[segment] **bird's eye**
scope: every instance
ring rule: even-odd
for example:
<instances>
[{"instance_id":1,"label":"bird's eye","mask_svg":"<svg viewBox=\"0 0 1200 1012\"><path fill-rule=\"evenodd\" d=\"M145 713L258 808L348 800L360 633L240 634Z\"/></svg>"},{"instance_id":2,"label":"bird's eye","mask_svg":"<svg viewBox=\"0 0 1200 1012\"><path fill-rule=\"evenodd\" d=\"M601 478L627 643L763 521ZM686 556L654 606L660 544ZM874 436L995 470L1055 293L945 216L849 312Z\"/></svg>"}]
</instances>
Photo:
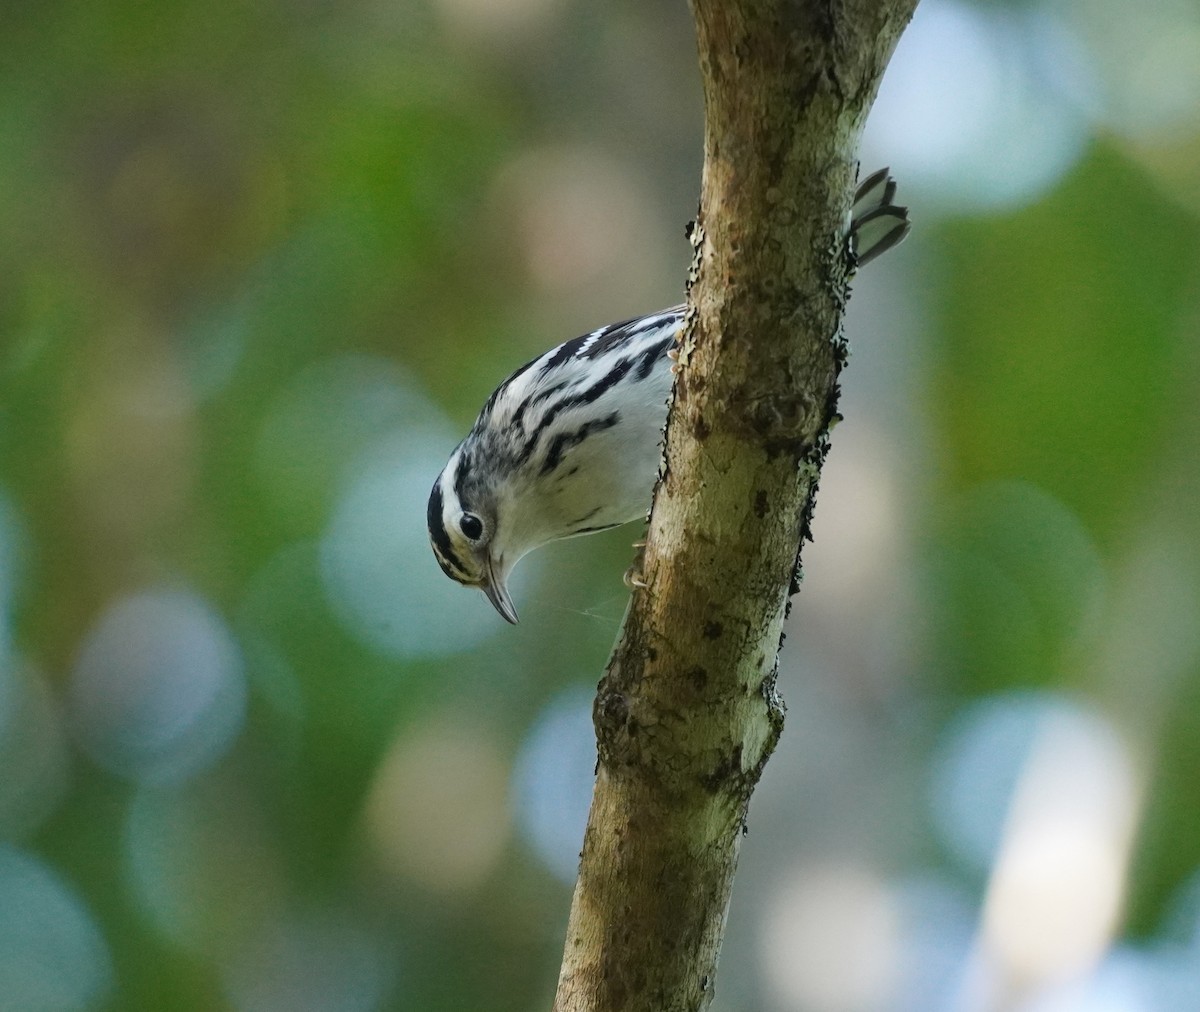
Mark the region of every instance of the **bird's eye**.
<instances>
[{"instance_id":1,"label":"bird's eye","mask_svg":"<svg viewBox=\"0 0 1200 1012\"><path fill-rule=\"evenodd\" d=\"M464 513L459 522L460 529L465 536L472 541L478 540L483 535L483 521L477 516L470 513Z\"/></svg>"}]
</instances>

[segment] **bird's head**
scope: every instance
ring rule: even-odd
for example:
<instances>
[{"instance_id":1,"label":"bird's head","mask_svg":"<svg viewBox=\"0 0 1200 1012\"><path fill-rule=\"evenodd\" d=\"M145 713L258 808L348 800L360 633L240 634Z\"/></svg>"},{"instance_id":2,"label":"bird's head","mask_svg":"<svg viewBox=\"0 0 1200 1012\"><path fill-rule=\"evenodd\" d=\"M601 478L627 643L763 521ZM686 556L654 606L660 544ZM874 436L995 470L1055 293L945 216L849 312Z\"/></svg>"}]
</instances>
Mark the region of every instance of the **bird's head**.
<instances>
[{"instance_id":1,"label":"bird's head","mask_svg":"<svg viewBox=\"0 0 1200 1012\"><path fill-rule=\"evenodd\" d=\"M427 508L427 521L432 550L443 572L452 579L464 585L482 590L499 614L509 623L517 624L518 616L507 587L508 576L520 553L507 551L497 498L482 491L470 479L470 464L459 450L454 454L432 488Z\"/></svg>"}]
</instances>

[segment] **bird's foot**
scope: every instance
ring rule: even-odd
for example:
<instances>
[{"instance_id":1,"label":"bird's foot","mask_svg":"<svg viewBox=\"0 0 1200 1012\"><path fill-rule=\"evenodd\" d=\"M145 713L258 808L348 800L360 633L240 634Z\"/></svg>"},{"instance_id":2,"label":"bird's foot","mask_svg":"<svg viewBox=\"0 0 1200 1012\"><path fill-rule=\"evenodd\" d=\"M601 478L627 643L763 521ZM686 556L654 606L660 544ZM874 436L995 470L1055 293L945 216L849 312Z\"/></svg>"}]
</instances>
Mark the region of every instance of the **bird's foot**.
<instances>
[{"instance_id":1,"label":"bird's foot","mask_svg":"<svg viewBox=\"0 0 1200 1012\"><path fill-rule=\"evenodd\" d=\"M642 589L648 586L642 575L642 566L646 544L646 540L641 540L632 544L637 554L634 561L625 572L623 579L625 586L631 590L636 589Z\"/></svg>"}]
</instances>

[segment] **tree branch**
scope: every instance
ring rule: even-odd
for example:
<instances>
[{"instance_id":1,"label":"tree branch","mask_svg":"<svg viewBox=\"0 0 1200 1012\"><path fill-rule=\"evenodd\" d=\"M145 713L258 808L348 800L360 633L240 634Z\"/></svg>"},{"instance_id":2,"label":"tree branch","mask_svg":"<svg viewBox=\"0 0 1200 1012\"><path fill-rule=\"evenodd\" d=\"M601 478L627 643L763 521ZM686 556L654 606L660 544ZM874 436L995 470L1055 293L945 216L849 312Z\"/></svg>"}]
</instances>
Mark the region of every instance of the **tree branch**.
<instances>
[{"instance_id":1,"label":"tree branch","mask_svg":"<svg viewBox=\"0 0 1200 1012\"><path fill-rule=\"evenodd\" d=\"M799 555L837 406L838 376L847 356L841 328L849 271L845 235L859 136L882 72L917 0L693 0L706 102L705 164L687 323L677 348L679 370L666 438L664 474L656 491L642 571L645 589L636 590L594 706L600 760L555 1005L556 1012L688 1012L708 1007L748 800L783 727L783 706L775 691L776 656L790 593L799 587Z\"/></svg>"}]
</instances>

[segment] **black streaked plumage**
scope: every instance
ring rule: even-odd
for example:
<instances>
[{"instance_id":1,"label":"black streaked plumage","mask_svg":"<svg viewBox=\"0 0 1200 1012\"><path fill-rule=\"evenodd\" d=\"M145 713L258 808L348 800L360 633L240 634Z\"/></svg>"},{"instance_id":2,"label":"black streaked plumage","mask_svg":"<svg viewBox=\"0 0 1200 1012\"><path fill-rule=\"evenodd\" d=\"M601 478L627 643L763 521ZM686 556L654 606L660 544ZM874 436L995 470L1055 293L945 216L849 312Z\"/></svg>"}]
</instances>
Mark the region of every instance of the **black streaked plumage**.
<instances>
[{"instance_id":1,"label":"black streaked plumage","mask_svg":"<svg viewBox=\"0 0 1200 1012\"><path fill-rule=\"evenodd\" d=\"M427 516L432 547L442 570L455 581L481 588L504 618L515 623L517 614L507 591L507 577L522 555L552 540L604 530L645 516L660 458L660 445L672 375L668 353L683 326L683 306L626 320L571 339L515 370L487 399L470 432L453 453L430 493ZM848 257L861 266L901 241L908 232L907 210L894 205L895 183L885 169L866 178L859 187L847 229Z\"/></svg>"}]
</instances>

